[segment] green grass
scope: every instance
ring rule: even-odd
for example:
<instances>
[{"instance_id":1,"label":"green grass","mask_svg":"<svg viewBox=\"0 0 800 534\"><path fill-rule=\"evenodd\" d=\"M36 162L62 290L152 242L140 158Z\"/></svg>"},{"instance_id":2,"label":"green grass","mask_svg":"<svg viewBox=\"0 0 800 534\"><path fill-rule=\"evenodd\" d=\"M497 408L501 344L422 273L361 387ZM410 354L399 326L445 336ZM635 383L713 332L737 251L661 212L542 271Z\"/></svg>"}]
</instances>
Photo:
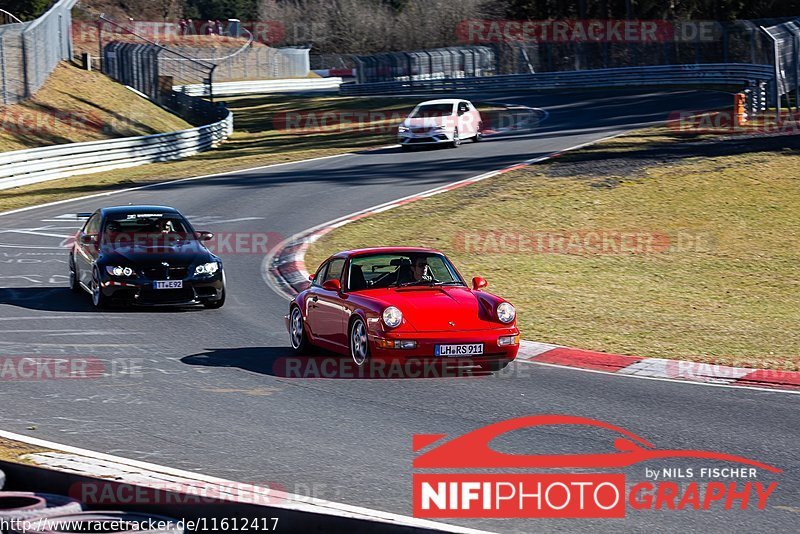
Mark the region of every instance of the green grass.
<instances>
[{"instance_id":1,"label":"green grass","mask_svg":"<svg viewBox=\"0 0 800 534\"><path fill-rule=\"evenodd\" d=\"M800 283L797 275L800 262L800 183L797 179L800 154L782 148L787 138L751 140L712 141L713 136L680 137L664 127L619 137L569 154L549 163L533 166L366 218L330 232L310 247L306 260L311 270L332 251L372 245L424 245L445 250L465 276L481 275L489 279L490 290L511 300L517 307L520 327L526 339L636 356L675 358L735 365L797 370L800 360ZM534 247L492 246L485 238L462 245L464 232L496 232L495 236L522 234L581 236L587 231L636 232L656 236L656 245L640 253L607 254L588 247L550 249L544 252Z\"/></svg>"}]
</instances>

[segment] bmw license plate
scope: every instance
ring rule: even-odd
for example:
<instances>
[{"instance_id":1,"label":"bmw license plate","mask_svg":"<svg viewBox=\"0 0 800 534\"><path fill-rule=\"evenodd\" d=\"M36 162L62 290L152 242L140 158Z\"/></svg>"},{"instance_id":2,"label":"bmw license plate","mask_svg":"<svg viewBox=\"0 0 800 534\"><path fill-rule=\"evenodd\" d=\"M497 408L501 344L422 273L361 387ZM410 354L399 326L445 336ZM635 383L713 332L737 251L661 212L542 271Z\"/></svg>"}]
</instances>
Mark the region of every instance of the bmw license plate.
<instances>
[{"instance_id":1,"label":"bmw license plate","mask_svg":"<svg viewBox=\"0 0 800 534\"><path fill-rule=\"evenodd\" d=\"M467 356L482 355L484 350L484 346L481 342L474 344L457 344L435 345L435 356L454 357L460 357Z\"/></svg>"},{"instance_id":2,"label":"bmw license plate","mask_svg":"<svg viewBox=\"0 0 800 534\"><path fill-rule=\"evenodd\" d=\"M154 289L183 289L183 280L166 280L164 281L153 281Z\"/></svg>"}]
</instances>

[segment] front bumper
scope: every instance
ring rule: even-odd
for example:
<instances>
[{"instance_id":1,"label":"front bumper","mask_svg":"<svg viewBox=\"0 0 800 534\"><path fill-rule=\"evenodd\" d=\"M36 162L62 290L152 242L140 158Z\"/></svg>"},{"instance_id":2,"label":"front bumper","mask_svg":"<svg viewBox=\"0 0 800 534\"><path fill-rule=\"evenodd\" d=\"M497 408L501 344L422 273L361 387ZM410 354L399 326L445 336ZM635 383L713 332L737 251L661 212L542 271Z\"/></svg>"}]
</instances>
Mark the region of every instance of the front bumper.
<instances>
[{"instance_id":1,"label":"front bumper","mask_svg":"<svg viewBox=\"0 0 800 534\"><path fill-rule=\"evenodd\" d=\"M515 327L504 327L495 329L453 332L449 331L435 332L370 332L369 336L371 356L376 358L387 359L409 359L440 362L446 365L477 365L496 362L510 362L515 359L519 349L519 344L499 346L497 341L501 337L516 336L518 344L519 330ZM436 356L435 345L455 345L457 344L483 344L483 354L477 355L447 356ZM397 340L412 340L416 342L416 347L412 349L392 348L383 348L382 345L387 341L393 342Z\"/></svg>"},{"instance_id":2,"label":"front bumper","mask_svg":"<svg viewBox=\"0 0 800 534\"><path fill-rule=\"evenodd\" d=\"M398 143L402 145L429 145L445 143L452 143L454 136L454 131L438 130L427 130L416 132L412 131L402 132L398 132Z\"/></svg>"},{"instance_id":3,"label":"front bumper","mask_svg":"<svg viewBox=\"0 0 800 534\"><path fill-rule=\"evenodd\" d=\"M183 289L155 289L153 280L143 278L135 279L127 279L114 277L107 275L101 282L101 292L108 298L125 302L132 305L141 306L177 306L194 305L217 301L223 298L224 282L222 270L209 277L190 277L182 279Z\"/></svg>"}]
</instances>

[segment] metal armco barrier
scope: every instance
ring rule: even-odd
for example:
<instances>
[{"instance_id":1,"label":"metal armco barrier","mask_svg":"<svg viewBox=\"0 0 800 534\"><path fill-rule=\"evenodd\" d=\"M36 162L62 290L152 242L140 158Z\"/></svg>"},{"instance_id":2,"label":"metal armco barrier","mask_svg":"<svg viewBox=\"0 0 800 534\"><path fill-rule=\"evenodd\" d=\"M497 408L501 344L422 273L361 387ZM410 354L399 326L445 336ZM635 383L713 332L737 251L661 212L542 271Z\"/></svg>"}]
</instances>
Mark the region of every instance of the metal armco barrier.
<instances>
[{"instance_id":1,"label":"metal armco barrier","mask_svg":"<svg viewBox=\"0 0 800 534\"><path fill-rule=\"evenodd\" d=\"M110 140L69 144L9 152L0 153L0 190L77 175L97 172L186 157L216 146L233 133L233 114L225 110L227 115L220 120L208 125L175 132Z\"/></svg>"},{"instance_id":2,"label":"metal armco barrier","mask_svg":"<svg viewBox=\"0 0 800 534\"><path fill-rule=\"evenodd\" d=\"M232 96L253 94L287 92L324 91L337 91L342 83L342 78L338 77L331 78L307 78L272 80L262 80L214 83L212 86L213 96ZM192 96L210 96L208 84L192 84L172 87L175 92Z\"/></svg>"},{"instance_id":3,"label":"metal armco barrier","mask_svg":"<svg viewBox=\"0 0 800 534\"><path fill-rule=\"evenodd\" d=\"M755 64L688 64L602 69L562 72L553 72L482 77L429 80L399 81L340 85L340 95L362 95L395 93L516 90L544 90L610 88L700 85L744 86L754 81L767 81L774 85L774 70L771 65Z\"/></svg>"}]
</instances>

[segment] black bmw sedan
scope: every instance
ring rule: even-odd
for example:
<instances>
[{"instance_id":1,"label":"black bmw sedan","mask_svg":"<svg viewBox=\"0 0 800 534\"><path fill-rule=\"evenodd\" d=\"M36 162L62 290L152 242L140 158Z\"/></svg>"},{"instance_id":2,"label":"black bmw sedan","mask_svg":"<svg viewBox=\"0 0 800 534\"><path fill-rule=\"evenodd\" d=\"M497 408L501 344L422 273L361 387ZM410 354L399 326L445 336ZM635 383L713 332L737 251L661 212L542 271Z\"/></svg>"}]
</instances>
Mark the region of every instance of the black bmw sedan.
<instances>
[{"instance_id":1,"label":"black bmw sedan","mask_svg":"<svg viewBox=\"0 0 800 534\"><path fill-rule=\"evenodd\" d=\"M221 308L225 301L225 277L221 260L207 249L203 242L213 239L213 233L194 231L189 221L174 208L161 206L120 206L103 208L91 214L83 214L89 218L73 242L69 259L69 280L71 289L76 292L86 291L91 294L94 307L102 308L114 302L123 304L149 306L168 305L178 306L203 305L208 308Z\"/></svg>"}]
</instances>

